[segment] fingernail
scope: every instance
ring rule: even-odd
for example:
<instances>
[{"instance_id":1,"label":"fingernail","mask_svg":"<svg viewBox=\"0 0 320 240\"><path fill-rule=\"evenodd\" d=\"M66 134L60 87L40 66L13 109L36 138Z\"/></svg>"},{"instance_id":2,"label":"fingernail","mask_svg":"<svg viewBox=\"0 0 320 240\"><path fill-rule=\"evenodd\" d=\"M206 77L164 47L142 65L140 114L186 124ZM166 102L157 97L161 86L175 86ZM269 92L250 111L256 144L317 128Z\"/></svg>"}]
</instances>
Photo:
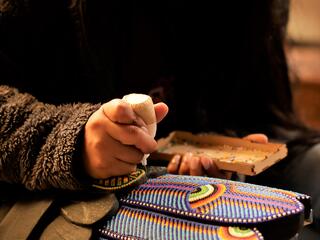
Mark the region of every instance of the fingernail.
<instances>
[{"instance_id":1,"label":"fingernail","mask_svg":"<svg viewBox=\"0 0 320 240\"><path fill-rule=\"evenodd\" d=\"M175 155L171 161L172 164L179 165L180 163L181 156L179 155Z\"/></svg>"},{"instance_id":2,"label":"fingernail","mask_svg":"<svg viewBox=\"0 0 320 240\"><path fill-rule=\"evenodd\" d=\"M211 168L212 166L212 160L208 158L203 158L202 157L201 162L205 170L207 170Z\"/></svg>"},{"instance_id":3,"label":"fingernail","mask_svg":"<svg viewBox=\"0 0 320 240\"><path fill-rule=\"evenodd\" d=\"M183 164L188 162L189 160L189 155L191 154L187 153L185 154L184 154L182 158L182 162Z\"/></svg>"},{"instance_id":4,"label":"fingernail","mask_svg":"<svg viewBox=\"0 0 320 240\"><path fill-rule=\"evenodd\" d=\"M190 160L193 156L194 155L190 152L186 152L188 153L184 154L182 161L186 163L190 161Z\"/></svg>"}]
</instances>

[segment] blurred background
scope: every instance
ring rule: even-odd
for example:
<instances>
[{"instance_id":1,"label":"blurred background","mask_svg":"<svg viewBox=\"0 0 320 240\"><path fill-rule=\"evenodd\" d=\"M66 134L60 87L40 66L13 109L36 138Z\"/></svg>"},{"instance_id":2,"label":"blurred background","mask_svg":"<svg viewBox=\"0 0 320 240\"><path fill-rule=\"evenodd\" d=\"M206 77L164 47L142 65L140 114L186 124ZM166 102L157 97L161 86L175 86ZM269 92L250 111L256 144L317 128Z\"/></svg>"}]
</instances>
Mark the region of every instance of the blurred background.
<instances>
[{"instance_id":1,"label":"blurred background","mask_svg":"<svg viewBox=\"0 0 320 240\"><path fill-rule=\"evenodd\" d=\"M289 20L287 31L286 50L293 91L294 102L296 110L302 120L309 126L316 128L320 130L320 0L291 0Z\"/></svg>"}]
</instances>

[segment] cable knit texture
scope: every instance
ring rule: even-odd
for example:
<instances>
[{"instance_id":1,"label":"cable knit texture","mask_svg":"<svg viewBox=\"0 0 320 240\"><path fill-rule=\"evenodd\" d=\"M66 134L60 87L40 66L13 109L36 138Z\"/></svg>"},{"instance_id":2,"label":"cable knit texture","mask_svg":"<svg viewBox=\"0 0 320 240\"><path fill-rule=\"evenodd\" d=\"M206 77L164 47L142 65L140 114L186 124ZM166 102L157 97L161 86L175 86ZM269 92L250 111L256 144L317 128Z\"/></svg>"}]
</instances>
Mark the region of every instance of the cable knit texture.
<instances>
[{"instance_id":1,"label":"cable knit texture","mask_svg":"<svg viewBox=\"0 0 320 240\"><path fill-rule=\"evenodd\" d=\"M19 93L16 89L5 86L0 86L0 176L0 180L12 183L22 184L27 188L31 190L41 190L53 188L70 189L81 189L82 186L79 181L74 175L74 166L80 166L77 161L81 161L76 153L79 135L90 115L100 107L100 105L80 104L72 104L57 106L42 103L38 101L32 96L28 94Z\"/></svg>"}]
</instances>

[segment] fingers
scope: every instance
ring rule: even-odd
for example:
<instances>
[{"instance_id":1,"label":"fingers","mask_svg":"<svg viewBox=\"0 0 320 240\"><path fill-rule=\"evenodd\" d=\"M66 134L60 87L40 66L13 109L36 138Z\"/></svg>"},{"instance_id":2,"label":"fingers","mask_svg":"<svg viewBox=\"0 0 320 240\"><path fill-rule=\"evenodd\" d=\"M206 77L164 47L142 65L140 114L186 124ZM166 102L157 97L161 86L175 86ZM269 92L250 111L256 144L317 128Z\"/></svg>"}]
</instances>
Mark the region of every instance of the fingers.
<instances>
[{"instance_id":1,"label":"fingers","mask_svg":"<svg viewBox=\"0 0 320 240\"><path fill-rule=\"evenodd\" d=\"M201 156L200 159L200 161L202 165L205 170L206 174L211 177L226 179L230 179L232 174L233 173L223 171L219 169L215 163L214 164L214 160L209 158L205 156Z\"/></svg>"},{"instance_id":2,"label":"fingers","mask_svg":"<svg viewBox=\"0 0 320 240\"><path fill-rule=\"evenodd\" d=\"M106 134L99 135L100 132L91 132L90 128L86 128L84 141L83 152L84 166L87 172L91 177L98 178L108 178L106 177L128 174L135 170L137 164L141 162L143 157L143 153L137 149L131 146L126 146L115 140L113 138Z\"/></svg>"},{"instance_id":3,"label":"fingers","mask_svg":"<svg viewBox=\"0 0 320 240\"><path fill-rule=\"evenodd\" d=\"M170 162L167 167L168 173L175 174L185 175L200 176L206 175L210 177L214 177L218 178L229 179L231 178L232 174L231 172L222 171L218 168L213 159L206 156L196 156L191 153L187 153L182 156L178 155L175 155Z\"/></svg>"},{"instance_id":4,"label":"fingers","mask_svg":"<svg viewBox=\"0 0 320 240\"><path fill-rule=\"evenodd\" d=\"M157 147L157 143L153 137L149 134L146 123L134 112L131 105L125 101L120 99L114 99L102 105L99 110L92 114L86 123L84 131L83 152L84 166L86 171L91 177L98 178L106 178L112 176L117 176L131 173L136 170L137 164L141 163L144 155L155 151ZM167 105L163 103L159 103L154 105L157 121L158 122L164 118L168 111Z\"/></svg>"},{"instance_id":5,"label":"fingers","mask_svg":"<svg viewBox=\"0 0 320 240\"><path fill-rule=\"evenodd\" d=\"M190 175L195 176L199 176L204 175L204 172L200 161L200 157L196 156L194 157L190 160L189 159L190 163Z\"/></svg>"},{"instance_id":6,"label":"fingers","mask_svg":"<svg viewBox=\"0 0 320 240\"><path fill-rule=\"evenodd\" d=\"M133 124L139 126L143 126L145 127L146 125L142 119L134 113L134 112L130 104L123 100L119 99L114 99L102 105L101 108L104 115L109 119L115 123L126 124Z\"/></svg>"},{"instance_id":7,"label":"fingers","mask_svg":"<svg viewBox=\"0 0 320 240\"><path fill-rule=\"evenodd\" d=\"M250 134L246 136L242 139L250 140L248 141L259 143L265 144L268 143L268 137L264 134Z\"/></svg>"},{"instance_id":8,"label":"fingers","mask_svg":"<svg viewBox=\"0 0 320 240\"><path fill-rule=\"evenodd\" d=\"M115 142L113 144L109 144L110 149L112 149L113 153L113 157L129 164L137 164L141 163L144 154L136 148L131 146L126 146L116 141L112 140L110 140Z\"/></svg>"},{"instance_id":9,"label":"fingers","mask_svg":"<svg viewBox=\"0 0 320 240\"><path fill-rule=\"evenodd\" d=\"M177 174L179 169L181 158L181 156L179 155L175 155L169 163L167 167L168 174L169 173L174 174Z\"/></svg>"},{"instance_id":10,"label":"fingers","mask_svg":"<svg viewBox=\"0 0 320 240\"><path fill-rule=\"evenodd\" d=\"M192 161L192 157L193 157L192 153L187 153L183 155L182 158L180 166L178 172L179 175L189 175L190 171L190 162Z\"/></svg>"},{"instance_id":11,"label":"fingers","mask_svg":"<svg viewBox=\"0 0 320 240\"><path fill-rule=\"evenodd\" d=\"M125 145L133 145L139 149L144 153L150 153L156 150L157 143L153 137L149 135L147 128L143 126L141 127L136 125L130 124L119 124L111 120L109 116L115 117L116 114L113 113L109 114L109 108L107 114L101 107L101 111L99 108L98 113L99 122L98 122L92 126L93 128L98 125L99 128L103 128L104 133L110 135L114 139L120 142ZM123 119L131 119L125 117Z\"/></svg>"},{"instance_id":12,"label":"fingers","mask_svg":"<svg viewBox=\"0 0 320 240\"><path fill-rule=\"evenodd\" d=\"M149 135L148 131L140 127L133 125L125 125L121 126L114 123L110 121L106 121L106 129L110 136L119 141L123 144L126 145L133 145L139 149L144 153L150 153L156 150L157 146L157 143L153 137Z\"/></svg>"},{"instance_id":13,"label":"fingers","mask_svg":"<svg viewBox=\"0 0 320 240\"><path fill-rule=\"evenodd\" d=\"M115 158L102 159L97 157L97 158L92 161L86 161L85 164L85 168L90 176L97 179L103 179L108 178L113 176L117 176L129 174L137 169L137 165L127 163Z\"/></svg>"},{"instance_id":14,"label":"fingers","mask_svg":"<svg viewBox=\"0 0 320 240\"><path fill-rule=\"evenodd\" d=\"M167 167L167 171L172 174L188 175L199 176L203 175L204 173L202 166L200 162L200 157L196 156L195 156L191 153L187 153L182 156L182 157L179 155L175 155L168 165Z\"/></svg>"},{"instance_id":15,"label":"fingers","mask_svg":"<svg viewBox=\"0 0 320 240\"><path fill-rule=\"evenodd\" d=\"M102 105L101 107L104 113L111 121L124 124L130 124L134 123L139 126L145 126L144 122L140 117L135 114L130 105L130 104L125 101L121 99L114 99ZM157 122L159 122L163 120L163 119L167 114L169 110L167 105L165 103L161 102L154 105L156 116Z\"/></svg>"},{"instance_id":16,"label":"fingers","mask_svg":"<svg viewBox=\"0 0 320 240\"><path fill-rule=\"evenodd\" d=\"M140 117L135 114L130 105L126 102L120 99L115 99L103 105L102 105L101 109L104 117L105 130L110 136L119 141L123 144L128 145L133 145L140 149L143 153L150 153L156 150L156 146L157 144L153 137L149 133L146 127L146 125ZM156 107L159 119L164 117L167 111L167 106L164 104L157 104L157 107Z\"/></svg>"}]
</instances>

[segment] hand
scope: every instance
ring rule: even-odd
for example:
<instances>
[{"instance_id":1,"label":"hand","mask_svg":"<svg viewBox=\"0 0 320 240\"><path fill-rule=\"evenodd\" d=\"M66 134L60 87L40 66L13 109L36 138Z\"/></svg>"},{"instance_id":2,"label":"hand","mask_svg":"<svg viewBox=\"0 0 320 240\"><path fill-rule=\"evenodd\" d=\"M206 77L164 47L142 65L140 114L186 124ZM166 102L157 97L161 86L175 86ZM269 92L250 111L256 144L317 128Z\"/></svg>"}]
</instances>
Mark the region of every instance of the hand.
<instances>
[{"instance_id":1,"label":"hand","mask_svg":"<svg viewBox=\"0 0 320 240\"><path fill-rule=\"evenodd\" d=\"M266 135L257 133L258 134L250 134L244 137L243 138L243 139L248 140L252 142L266 144L264 143L268 143L268 141L269 141L267 136Z\"/></svg>"},{"instance_id":2,"label":"hand","mask_svg":"<svg viewBox=\"0 0 320 240\"><path fill-rule=\"evenodd\" d=\"M167 171L172 174L189 175L200 176L205 175L218 178L230 179L233 173L219 170L213 159L211 159L206 156L195 156L191 153L187 153L182 156L178 155L175 155L170 162L167 167ZM249 141L259 143L268 143L268 139L266 135L262 134L251 134L242 138Z\"/></svg>"},{"instance_id":3,"label":"hand","mask_svg":"<svg viewBox=\"0 0 320 240\"><path fill-rule=\"evenodd\" d=\"M84 167L89 176L96 178L107 178L112 176L116 176L128 174L136 170L137 164L141 163L144 154L150 153L156 150L157 142L149 134L146 128L146 125L142 119L134 113L130 105L121 99L114 99L104 104L95 112L91 116L85 126L84 135L83 157L84 161ZM159 103L154 105L157 121L158 123L164 118L168 111L168 107L163 103Z\"/></svg>"},{"instance_id":4,"label":"hand","mask_svg":"<svg viewBox=\"0 0 320 240\"><path fill-rule=\"evenodd\" d=\"M219 170L217 166L214 162L213 160L206 156L195 156L191 153L190 152L183 155L184 156L176 155L174 156L168 165L167 168L168 173L175 174L186 175L201 176L206 175L212 177L220 178L229 179L231 178L231 174L232 173Z\"/></svg>"}]
</instances>

